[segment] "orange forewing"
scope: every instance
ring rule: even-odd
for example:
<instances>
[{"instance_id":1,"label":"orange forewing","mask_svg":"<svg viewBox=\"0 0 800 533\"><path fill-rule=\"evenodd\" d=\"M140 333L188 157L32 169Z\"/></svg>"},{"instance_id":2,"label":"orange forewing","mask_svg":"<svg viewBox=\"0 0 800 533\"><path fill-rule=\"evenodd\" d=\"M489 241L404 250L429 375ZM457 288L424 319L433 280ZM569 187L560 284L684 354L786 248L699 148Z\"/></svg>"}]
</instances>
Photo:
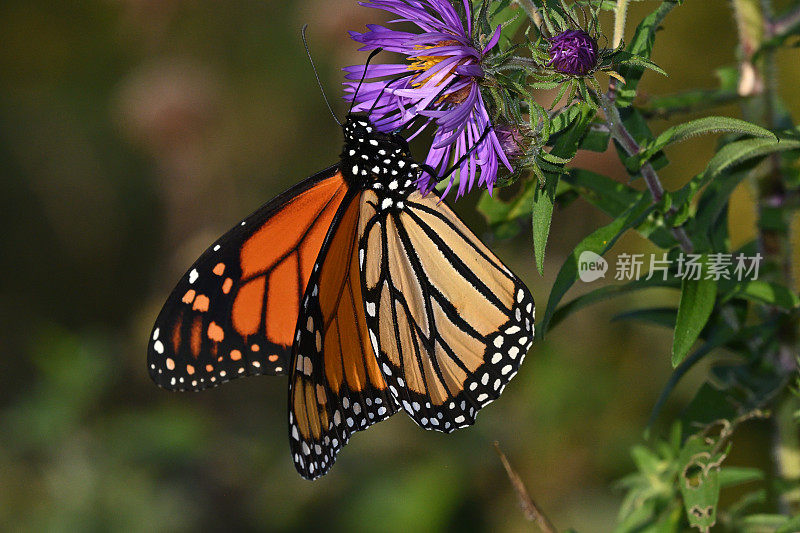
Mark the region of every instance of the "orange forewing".
<instances>
[{"instance_id":1,"label":"orange forewing","mask_svg":"<svg viewBox=\"0 0 800 533\"><path fill-rule=\"evenodd\" d=\"M206 251L181 280L164 307L155 324L148 350L148 365L151 377L162 387L180 390L200 390L243 375L287 373L293 336L303 294L327 233L348 189L342 175L335 167L308 179L266 204L231 230Z\"/></svg>"}]
</instances>

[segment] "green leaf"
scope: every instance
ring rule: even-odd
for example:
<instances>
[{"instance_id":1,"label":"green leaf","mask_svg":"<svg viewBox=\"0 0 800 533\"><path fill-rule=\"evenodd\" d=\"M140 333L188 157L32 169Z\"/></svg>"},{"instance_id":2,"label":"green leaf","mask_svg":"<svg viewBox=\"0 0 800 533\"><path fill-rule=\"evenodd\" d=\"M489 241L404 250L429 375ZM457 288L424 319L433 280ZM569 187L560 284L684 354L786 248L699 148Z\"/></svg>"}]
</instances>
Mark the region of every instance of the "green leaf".
<instances>
[{"instance_id":1,"label":"green leaf","mask_svg":"<svg viewBox=\"0 0 800 533\"><path fill-rule=\"evenodd\" d=\"M566 129L580 117L582 106L578 105L571 105L554 116L550 122L550 128L551 136Z\"/></svg>"},{"instance_id":2,"label":"green leaf","mask_svg":"<svg viewBox=\"0 0 800 533\"><path fill-rule=\"evenodd\" d=\"M738 298L774 306L786 311L790 311L800 307L800 297L794 291L782 285L776 283L760 280L745 280L735 284L731 292L725 295L726 298Z\"/></svg>"},{"instance_id":3,"label":"green leaf","mask_svg":"<svg viewBox=\"0 0 800 533\"><path fill-rule=\"evenodd\" d=\"M736 133L755 137L768 138L776 143L778 139L775 134L762 127L746 121L729 117L713 116L690 121L670 128L661 134L648 146L644 150L640 157L640 163L642 164L665 147L671 144L683 141L694 136L710 133Z\"/></svg>"},{"instance_id":4,"label":"green leaf","mask_svg":"<svg viewBox=\"0 0 800 533\"><path fill-rule=\"evenodd\" d=\"M648 59L620 49L614 56L613 59L613 64L626 65L650 69L663 75L668 76L666 72L657 65Z\"/></svg>"},{"instance_id":5,"label":"green leaf","mask_svg":"<svg viewBox=\"0 0 800 533\"><path fill-rule=\"evenodd\" d=\"M579 243L562 266L557 276L546 307L542 323L539 329L541 338L545 334L559 302L578 278L580 255L585 252L592 252L601 256L609 250L621 235L629 229L638 225L656 208L651 202L649 193L641 194L636 203L609 224L596 230Z\"/></svg>"},{"instance_id":6,"label":"green leaf","mask_svg":"<svg viewBox=\"0 0 800 533\"><path fill-rule=\"evenodd\" d=\"M637 309L617 314L611 318L611 322L627 320L638 321L652 325L661 326L671 329L674 329L676 318L676 309L672 307L656 307L650 308Z\"/></svg>"},{"instance_id":7,"label":"green leaf","mask_svg":"<svg viewBox=\"0 0 800 533\"><path fill-rule=\"evenodd\" d=\"M535 258L538 271L543 274L546 246L549 234L557 189L561 172L547 172L544 187L535 189L532 210L532 224ZM589 125L596 112L585 104L579 104L571 107L577 113L567 129L558 136L551 151L546 157L555 164L562 164L571 160L577 152L580 141L585 135Z\"/></svg>"},{"instance_id":8,"label":"green leaf","mask_svg":"<svg viewBox=\"0 0 800 533\"><path fill-rule=\"evenodd\" d=\"M785 515L773 514L754 514L741 518L742 531L749 533L758 533L762 532L779 533L796 533L800 527L800 517L789 518Z\"/></svg>"},{"instance_id":9,"label":"green leaf","mask_svg":"<svg viewBox=\"0 0 800 533\"><path fill-rule=\"evenodd\" d=\"M535 259L537 269L540 275L543 275L546 246L550 230L555 200L555 191L558 184L559 176L550 174L547 177L546 185L542 188L536 188L532 208L532 227Z\"/></svg>"},{"instance_id":10,"label":"green leaf","mask_svg":"<svg viewBox=\"0 0 800 533\"><path fill-rule=\"evenodd\" d=\"M763 480L765 476L764 472L757 468L735 467L730 466L721 469L719 473L719 479L720 487L723 488L734 486L750 482Z\"/></svg>"},{"instance_id":11,"label":"green leaf","mask_svg":"<svg viewBox=\"0 0 800 533\"><path fill-rule=\"evenodd\" d=\"M710 317L714 306L717 290L717 283L712 280L701 279L697 280L685 278L682 283L681 296L673 339L672 352L672 364L675 368L686 356Z\"/></svg>"},{"instance_id":12,"label":"green leaf","mask_svg":"<svg viewBox=\"0 0 800 533\"><path fill-rule=\"evenodd\" d=\"M638 198L640 191L606 176L589 170L575 168L570 170L569 174L564 176L564 180L568 183L586 200L610 216L615 217L622 213Z\"/></svg>"},{"instance_id":13,"label":"green leaf","mask_svg":"<svg viewBox=\"0 0 800 533\"><path fill-rule=\"evenodd\" d=\"M551 90L557 88L561 85L561 82L555 81L549 81L545 82L532 82L528 84L528 88L534 90Z\"/></svg>"},{"instance_id":14,"label":"green leaf","mask_svg":"<svg viewBox=\"0 0 800 533\"><path fill-rule=\"evenodd\" d=\"M678 458L682 466L678 481L688 520L693 527L697 527L700 531L707 532L715 525L720 488L719 471L726 454L721 452L714 452L714 443L708 443L704 437L697 435L688 438Z\"/></svg>"},{"instance_id":15,"label":"green leaf","mask_svg":"<svg viewBox=\"0 0 800 533\"><path fill-rule=\"evenodd\" d=\"M778 142L771 138L750 138L729 143L719 149L715 155L711 158L704 171L691 179L684 187L672 194L675 204L679 205L689 201L699 190L727 171L732 167L781 151L800 149L800 141L793 138L780 138ZM746 175L742 174L739 180L731 184L734 188Z\"/></svg>"},{"instance_id":16,"label":"green leaf","mask_svg":"<svg viewBox=\"0 0 800 533\"><path fill-rule=\"evenodd\" d=\"M635 445L631 450L631 455L637 469L643 473L650 474L656 474L664 469L664 460L658 455L645 446L641 445Z\"/></svg>"},{"instance_id":17,"label":"green leaf","mask_svg":"<svg viewBox=\"0 0 800 533\"><path fill-rule=\"evenodd\" d=\"M488 191L484 191L479 200L476 207L483 215L489 225L499 224L508 220L508 214L511 209L511 204L505 202L489 194Z\"/></svg>"},{"instance_id":18,"label":"green leaf","mask_svg":"<svg viewBox=\"0 0 800 533\"><path fill-rule=\"evenodd\" d=\"M782 138L777 142L772 138L750 138L729 143L723 147L712 157L707 166L705 173L711 176L718 175L730 167L753 158L764 156L777 152L791 150L800 149L800 140Z\"/></svg>"},{"instance_id":19,"label":"green leaf","mask_svg":"<svg viewBox=\"0 0 800 533\"><path fill-rule=\"evenodd\" d=\"M483 191L476 207L479 212L484 216L492 231L495 237L499 239L508 239L517 235L520 230L519 225L508 216L513 208L514 202L507 203L496 197L491 196L488 191Z\"/></svg>"},{"instance_id":20,"label":"green leaf","mask_svg":"<svg viewBox=\"0 0 800 533\"><path fill-rule=\"evenodd\" d=\"M795 532L800 531L800 514L789 519L778 528L775 533L791 533Z\"/></svg>"},{"instance_id":21,"label":"green leaf","mask_svg":"<svg viewBox=\"0 0 800 533\"><path fill-rule=\"evenodd\" d=\"M580 144L580 149L602 153L608 149L609 142L611 137L610 132L605 125L597 124L592 124Z\"/></svg>"},{"instance_id":22,"label":"green leaf","mask_svg":"<svg viewBox=\"0 0 800 533\"><path fill-rule=\"evenodd\" d=\"M637 26L634 36L627 48L629 53L648 59L651 57L653 45L655 40L655 35L664 19L675 6L679 4L680 0L665 0ZM636 66L624 66L618 71L626 81L620 85L617 91L617 105L621 108L631 106L635 97L638 84L644 72L643 68Z\"/></svg>"}]
</instances>

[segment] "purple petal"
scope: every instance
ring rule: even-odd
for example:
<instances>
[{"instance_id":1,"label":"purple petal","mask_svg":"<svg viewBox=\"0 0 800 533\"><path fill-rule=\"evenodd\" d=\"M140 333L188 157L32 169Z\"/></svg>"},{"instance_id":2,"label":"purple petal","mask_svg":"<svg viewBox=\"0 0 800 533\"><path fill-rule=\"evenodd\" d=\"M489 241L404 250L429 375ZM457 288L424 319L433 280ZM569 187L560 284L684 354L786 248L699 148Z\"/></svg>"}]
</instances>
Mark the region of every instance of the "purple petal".
<instances>
[{"instance_id":1,"label":"purple petal","mask_svg":"<svg viewBox=\"0 0 800 533\"><path fill-rule=\"evenodd\" d=\"M463 76L476 77L482 78L484 76L484 72L480 65L474 64L470 64L468 65L461 65L456 68L456 74Z\"/></svg>"},{"instance_id":2,"label":"purple petal","mask_svg":"<svg viewBox=\"0 0 800 533\"><path fill-rule=\"evenodd\" d=\"M481 55L484 55L499 42L502 26L499 24L494 33L484 49L483 50Z\"/></svg>"}]
</instances>

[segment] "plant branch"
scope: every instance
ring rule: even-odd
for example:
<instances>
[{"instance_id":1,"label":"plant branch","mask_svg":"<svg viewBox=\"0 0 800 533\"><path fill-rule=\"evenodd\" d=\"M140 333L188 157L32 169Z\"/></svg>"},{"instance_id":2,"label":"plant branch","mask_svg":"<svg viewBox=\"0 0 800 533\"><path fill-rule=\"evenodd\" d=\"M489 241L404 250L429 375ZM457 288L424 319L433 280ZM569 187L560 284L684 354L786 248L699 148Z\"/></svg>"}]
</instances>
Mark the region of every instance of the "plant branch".
<instances>
[{"instance_id":1,"label":"plant branch","mask_svg":"<svg viewBox=\"0 0 800 533\"><path fill-rule=\"evenodd\" d=\"M519 475L514 471L507 458L500 448L499 444L496 440L493 445L505 469L510 481L516 492L526 517L530 521L536 522L540 529L545 533L557 533L557 529L536 504L531 497Z\"/></svg>"},{"instance_id":2,"label":"plant branch","mask_svg":"<svg viewBox=\"0 0 800 533\"><path fill-rule=\"evenodd\" d=\"M761 72L753 62L753 57L763 42L764 36L764 30L763 15L758 0L732 0L731 4L739 38L740 74L738 89L739 95L744 97L758 95L764 91L764 80Z\"/></svg>"},{"instance_id":3,"label":"plant branch","mask_svg":"<svg viewBox=\"0 0 800 533\"><path fill-rule=\"evenodd\" d=\"M797 430L797 423L795 419L795 413L800 407L800 403L797 396L789 392L785 400L778 406L774 415L775 427L773 452L778 474L780 478L796 485L782 495L783 503L786 507L785 511L794 515L800 512L800 437Z\"/></svg>"},{"instance_id":4,"label":"plant branch","mask_svg":"<svg viewBox=\"0 0 800 533\"><path fill-rule=\"evenodd\" d=\"M800 23L800 8L796 8L780 19L773 21L771 1L767 0L733 0L732 4L737 24L740 47L740 93L758 96L753 105L744 106L745 118L753 122L760 122L773 131L779 127L779 120L776 89L777 75L773 49L765 48L760 59L754 56L766 43L777 36L782 36ZM793 210L787 201L789 194L781 156L773 155L768 160L768 168L757 177L759 219L758 226L758 242L760 251L768 264L774 266L771 274L773 281L792 288L792 245L787 230L780 226L787 226ZM793 415L798 401L791 391L786 391L776 407L773 419L773 456L775 473L783 482L794 483L800 482L800 440L797 435L798 427ZM763 357L773 365L778 374L789 377L796 374L799 362L797 317L783 315L778 309L765 305L759 310L764 316L778 320L775 347L765 352ZM793 515L800 512L800 490L786 490L780 494L780 509L784 514ZM778 219L784 224L775 224Z\"/></svg>"},{"instance_id":5,"label":"plant branch","mask_svg":"<svg viewBox=\"0 0 800 533\"><path fill-rule=\"evenodd\" d=\"M611 135L622 147L629 156L634 156L640 153L641 148L637 142L624 125L617 109L613 103L606 95L599 93L598 97L601 103ZM655 170L650 163L646 162L641 169L642 176L650 192L654 205L659 203L664 199L665 191ZM694 247L688 235L683 227L679 226L671 229L672 233L685 253L693 253ZM677 213L677 206L671 206L666 215L673 215Z\"/></svg>"}]
</instances>

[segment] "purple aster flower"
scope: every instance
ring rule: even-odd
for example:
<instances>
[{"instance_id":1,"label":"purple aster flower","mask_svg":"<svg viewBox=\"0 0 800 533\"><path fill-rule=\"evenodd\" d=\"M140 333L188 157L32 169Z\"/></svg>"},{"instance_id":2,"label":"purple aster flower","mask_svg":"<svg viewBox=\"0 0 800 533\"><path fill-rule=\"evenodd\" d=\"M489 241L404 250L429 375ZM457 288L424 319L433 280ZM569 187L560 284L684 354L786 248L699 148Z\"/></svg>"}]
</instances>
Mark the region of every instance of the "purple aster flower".
<instances>
[{"instance_id":1,"label":"purple aster flower","mask_svg":"<svg viewBox=\"0 0 800 533\"><path fill-rule=\"evenodd\" d=\"M596 40L585 31L578 29L573 29L562 32L550 38L549 61L548 66L552 66L558 72L572 76L584 76L595 70L598 60L598 46Z\"/></svg>"},{"instance_id":2,"label":"purple aster flower","mask_svg":"<svg viewBox=\"0 0 800 533\"><path fill-rule=\"evenodd\" d=\"M351 32L351 38L364 45L360 50L373 50L378 48L406 55L406 63L370 64L366 70L365 82L358 89L358 82L365 73L365 66L359 65L345 68L349 82L345 82L346 100L355 99L353 111L370 111L370 118L379 130L386 132L399 130L419 116L424 121L410 138L414 137L432 123L436 128L432 145L425 162L437 175L423 172L417 183L423 194L431 191L452 163L461 162L442 193L443 197L458 179L457 197L470 190L476 182L491 192L501 163L511 171L511 167L494 130L478 84L485 74L480 64L483 56L497 44L501 33L499 26L482 50L473 46L470 1L462 0L466 16L466 26L452 5L447 0L373 0L360 3L366 7L382 9L399 16L389 23L413 22L421 31L413 33L370 24L366 33Z\"/></svg>"}]
</instances>

